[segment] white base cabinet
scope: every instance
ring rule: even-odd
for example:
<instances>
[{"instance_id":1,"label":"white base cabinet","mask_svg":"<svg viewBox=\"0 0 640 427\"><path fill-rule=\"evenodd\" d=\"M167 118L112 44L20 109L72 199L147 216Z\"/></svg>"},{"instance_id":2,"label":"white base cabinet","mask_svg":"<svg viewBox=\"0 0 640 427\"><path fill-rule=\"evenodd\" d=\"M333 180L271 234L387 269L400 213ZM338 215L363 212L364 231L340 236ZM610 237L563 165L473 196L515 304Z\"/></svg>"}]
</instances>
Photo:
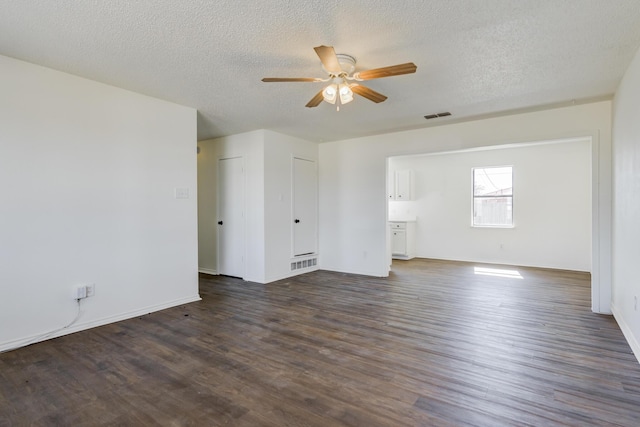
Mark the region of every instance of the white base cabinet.
<instances>
[{"instance_id":1,"label":"white base cabinet","mask_svg":"<svg viewBox=\"0 0 640 427\"><path fill-rule=\"evenodd\" d=\"M391 230L391 250L393 259L400 259L407 260L415 257L415 222L406 222L391 222L389 223Z\"/></svg>"}]
</instances>

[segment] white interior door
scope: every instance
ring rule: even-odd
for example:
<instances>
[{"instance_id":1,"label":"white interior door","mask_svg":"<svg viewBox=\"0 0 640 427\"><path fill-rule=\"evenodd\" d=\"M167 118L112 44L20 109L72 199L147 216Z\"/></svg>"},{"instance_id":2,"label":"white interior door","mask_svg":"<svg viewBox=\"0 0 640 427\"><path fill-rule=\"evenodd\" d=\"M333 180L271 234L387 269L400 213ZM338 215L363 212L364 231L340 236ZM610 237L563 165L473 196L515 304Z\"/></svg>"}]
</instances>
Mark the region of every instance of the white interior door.
<instances>
[{"instance_id":1,"label":"white interior door","mask_svg":"<svg viewBox=\"0 0 640 427\"><path fill-rule=\"evenodd\" d=\"M294 158L293 163L293 250L294 257L307 254L315 253L317 249L317 175L316 162L304 159Z\"/></svg>"},{"instance_id":2,"label":"white interior door","mask_svg":"<svg viewBox=\"0 0 640 427\"><path fill-rule=\"evenodd\" d=\"M220 274L244 278L244 250L245 246L244 225L244 199L245 187L243 163L242 157L220 159L218 163L218 269Z\"/></svg>"}]
</instances>

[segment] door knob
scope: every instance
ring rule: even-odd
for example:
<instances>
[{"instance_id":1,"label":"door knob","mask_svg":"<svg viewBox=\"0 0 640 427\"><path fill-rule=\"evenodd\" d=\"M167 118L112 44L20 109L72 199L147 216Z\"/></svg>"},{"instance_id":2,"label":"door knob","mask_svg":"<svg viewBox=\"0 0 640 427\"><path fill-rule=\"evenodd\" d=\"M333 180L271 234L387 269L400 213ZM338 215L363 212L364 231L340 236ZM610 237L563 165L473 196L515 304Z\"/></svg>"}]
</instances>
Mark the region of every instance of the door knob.
<instances>
[{"instance_id":1,"label":"door knob","mask_svg":"<svg viewBox=\"0 0 640 427\"><path fill-rule=\"evenodd\" d=\"M221 220L222 221L218 221L218 225L223 225L223 221Z\"/></svg>"},{"instance_id":2,"label":"door knob","mask_svg":"<svg viewBox=\"0 0 640 427\"><path fill-rule=\"evenodd\" d=\"M301 222L300 221L299 219L295 219L294 221L296 224Z\"/></svg>"}]
</instances>

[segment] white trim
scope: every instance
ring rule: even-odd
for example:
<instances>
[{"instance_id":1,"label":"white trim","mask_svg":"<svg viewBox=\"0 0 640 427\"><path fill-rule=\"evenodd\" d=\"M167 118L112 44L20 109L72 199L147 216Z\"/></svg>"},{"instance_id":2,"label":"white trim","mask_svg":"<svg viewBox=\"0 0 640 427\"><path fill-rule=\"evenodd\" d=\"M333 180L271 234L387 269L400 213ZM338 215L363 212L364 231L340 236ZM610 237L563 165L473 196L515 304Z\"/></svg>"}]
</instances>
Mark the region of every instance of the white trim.
<instances>
[{"instance_id":1,"label":"white trim","mask_svg":"<svg viewBox=\"0 0 640 427\"><path fill-rule=\"evenodd\" d=\"M632 350L638 362L640 363L640 343L638 342L633 334L631 329L624 320L623 316L619 314L613 302L611 302L611 311L624 336Z\"/></svg>"},{"instance_id":2,"label":"white trim","mask_svg":"<svg viewBox=\"0 0 640 427\"><path fill-rule=\"evenodd\" d=\"M199 268L197 272L211 275L218 275L218 273L216 270L207 268Z\"/></svg>"},{"instance_id":3,"label":"white trim","mask_svg":"<svg viewBox=\"0 0 640 427\"><path fill-rule=\"evenodd\" d=\"M394 157L410 157L435 156L453 154L497 150L515 148L555 144L559 144L585 141L586 139L593 138L593 133L588 133L584 135L576 135L572 136L537 140L532 140L526 139L521 142L505 143L498 143L491 145L477 147L465 148L450 150L437 151L421 153L422 152L403 154L392 154L387 156L387 159Z\"/></svg>"},{"instance_id":4,"label":"white trim","mask_svg":"<svg viewBox=\"0 0 640 427\"><path fill-rule=\"evenodd\" d=\"M387 274L382 274L378 271L375 272L371 271L354 270L338 269L333 269L329 270L326 271L328 271L336 273L343 273L348 274L359 275L375 277L387 277L389 276L388 272ZM322 267L318 268L322 270Z\"/></svg>"},{"instance_id":5,"label":"white trim","mask_svg":"<svg viewBox=\"0 0 640 427\"><path fill-rule=\"evenodd\" d=\"M600 170L599 166L600 160L600 150L599 135L591 135L591 142L591 213L592 217L591 244L591 310L596 313L601 313L601 308L603 304L601 302L601 269L600 244L601 238L600 233L601 229L600 218L600 189L599 185L600 179ZM610 312L602 314L612 314Z\"/></svg>"},{"instance_id":6,"label":"white trim","mask_svg":"<svg viewBox=\"0 0 640 427\"><path fill-rule=\"evenodd\" d=\"M40 333L27 337L5 342L0 344L0 352L13 349L62 336L96 327L105 325L147 314L173 307L202 300L198 293L196 295L179 299L156 305L143 308L128 312L91 321L84 323L80 323L50 335L45 338L37 339L48 332Z\"/></svg>"},{"instance_id":7,"label":"white trim","mask_svg":"<svg viewBox=\"0 0 640 427\"><path fill-rule=\"evenodd\" d=\"M512 229L516 228L515 225L471 225L471 228L478 228L483 229L481 228L490 229Z\"/></svg>"},{"instance_id":8,"label":"white trim","mask_svg":"<svg viewBox=\"0 0 640 427\"><path fill-rule=\"evenodd\" d=\"M319 270L321 269L317 265L310 268L301 269L293 271L287 274L283 274L266 278L264 284L271 283L280 280L286 279L297 276L307 273Z\"/></svg>"}]
</instances>

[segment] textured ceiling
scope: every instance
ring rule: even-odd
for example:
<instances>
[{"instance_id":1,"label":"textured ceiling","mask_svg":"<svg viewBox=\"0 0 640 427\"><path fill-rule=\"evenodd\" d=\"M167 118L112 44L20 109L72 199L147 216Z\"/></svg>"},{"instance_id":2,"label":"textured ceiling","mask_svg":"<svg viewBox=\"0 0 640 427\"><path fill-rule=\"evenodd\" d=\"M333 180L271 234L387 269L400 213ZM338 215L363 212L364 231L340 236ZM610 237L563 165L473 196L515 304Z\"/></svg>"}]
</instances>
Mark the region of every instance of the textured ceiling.
<instances>
[{"instance_id":1,"label":"textured ceiling","mask_svg":"<svg viewBox=\"0 0 640 427\"><path fill-rule=\"evenodd\" d=\"M314 141L329 141L431 125L467 118L611 96L640 44L640 0L449 0L445 1L333 0L252 0L167 0L0 0L0 54L9 56L198 109L198 136L200 140L264 128ZM324 103L313 109L304 106L321 87L321 83L262 83L261 77L325 77L313 47L324 44L335 46L336 51L357 57L357 71L408 62L418 65L417 73L369 81L366 85L390 98L379 105L360 97L336 112L334 106ZM450 110L453 116L426 122L423 115Z\"/></svg>"}]
</instances>

